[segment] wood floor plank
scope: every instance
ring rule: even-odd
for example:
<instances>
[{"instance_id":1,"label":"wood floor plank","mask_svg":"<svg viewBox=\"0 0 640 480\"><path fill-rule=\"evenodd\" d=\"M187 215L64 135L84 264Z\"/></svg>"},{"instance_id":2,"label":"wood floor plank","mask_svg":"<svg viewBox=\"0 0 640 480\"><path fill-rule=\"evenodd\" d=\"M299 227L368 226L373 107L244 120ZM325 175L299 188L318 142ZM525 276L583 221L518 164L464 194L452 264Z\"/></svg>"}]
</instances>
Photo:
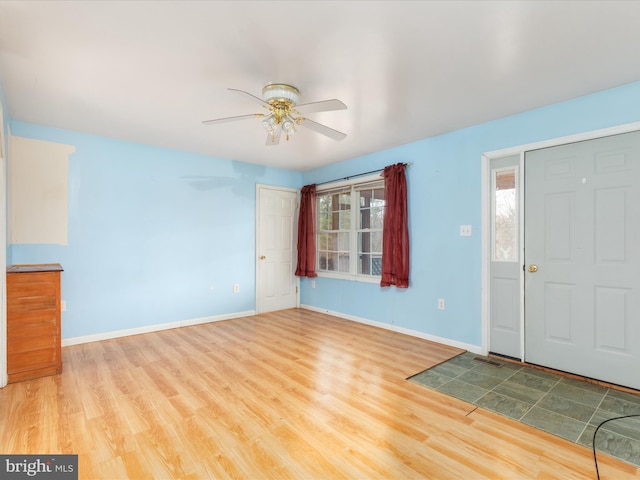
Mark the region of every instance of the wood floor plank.
<instances>
[{"instance_id":1,"label":"wood floor plank","mask_svg":"<svg viewBox=\"0 0 640 480\"><path fill-rule=\"evenodd\" d=\"M63 348L64 371L59 375L11 384L0 391L0 451L4 453L78 453L81 479L345 479L593 479L595 472L590 450L413 383L406 378L460 353L460 349L306 310L295 309ZM638 468L601 454L602 478L638 479Z\"/></svg>"}]
</instances>

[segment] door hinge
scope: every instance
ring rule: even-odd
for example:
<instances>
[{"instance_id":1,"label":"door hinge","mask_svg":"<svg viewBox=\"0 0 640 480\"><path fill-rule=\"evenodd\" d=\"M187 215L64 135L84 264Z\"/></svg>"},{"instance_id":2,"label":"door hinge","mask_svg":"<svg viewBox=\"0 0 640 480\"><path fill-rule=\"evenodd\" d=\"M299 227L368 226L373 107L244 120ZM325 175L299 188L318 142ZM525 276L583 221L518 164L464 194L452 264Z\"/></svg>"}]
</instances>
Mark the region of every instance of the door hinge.
<instances>
[{"instance_id":1,"label":"door hinge","mask_svg":"<svg viewBox=\"0 0 640 480\"><path fill-rule=\"evenodd\" d=\"M296 295L298 292L298 286L296 286Z\"/></svg>"}]
</instances>

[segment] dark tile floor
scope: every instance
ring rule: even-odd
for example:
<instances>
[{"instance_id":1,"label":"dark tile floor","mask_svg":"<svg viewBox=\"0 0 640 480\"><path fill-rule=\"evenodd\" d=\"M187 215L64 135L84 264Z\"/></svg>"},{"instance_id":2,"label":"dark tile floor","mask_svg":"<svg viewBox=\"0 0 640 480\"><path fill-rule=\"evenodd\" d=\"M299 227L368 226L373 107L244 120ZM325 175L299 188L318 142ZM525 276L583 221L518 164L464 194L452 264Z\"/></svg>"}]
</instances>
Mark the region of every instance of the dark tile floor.
<instances>
[{"instance_id":1,"label":"dark tile floor","mask_svg":"<svg viewBox=\"0 0 640 480\"><path fill-rule=\"evenodd\" d=\"M593 433L602 421L615 417L640 413L640 394L628 393L526 366L484 357L467 352L413 376L408 380L479 406L592 449ZM640 466L640 417L609 421L598 430L596 440L596 450Z\"/></svg>"}]
</instances>

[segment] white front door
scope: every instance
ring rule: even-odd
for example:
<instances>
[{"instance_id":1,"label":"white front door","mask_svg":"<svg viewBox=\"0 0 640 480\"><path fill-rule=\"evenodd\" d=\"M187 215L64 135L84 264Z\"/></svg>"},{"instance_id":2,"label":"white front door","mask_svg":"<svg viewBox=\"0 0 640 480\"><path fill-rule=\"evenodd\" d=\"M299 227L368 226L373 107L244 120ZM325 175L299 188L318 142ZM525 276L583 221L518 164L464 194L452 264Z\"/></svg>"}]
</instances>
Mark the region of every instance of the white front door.
<instances>
[{"instance_id":1,"label":"white front door","mask_svg":"<svg viewBox=\"0 0 640 480\"><path fill-rule=\"evenodd\" d=\"M525 361L633 388L640 388L640 377L636 368L640 363L640 133L634 132L528 152L525 160Z\"/></svg>"},{"instance_id":2,"label":"white front door","mask_svg":"<svg viewBox=\"0 0 640 480\"><path fill-rule=\"evenodd\" d=\"M297 198L298 194L296 190L258 185L257 190L257 240L256 244L257 266L257 277L256 300L258 314L259 313L298 307L298 280L295 276L297 222L296 218Z\"/></svg>"}]
</instances>

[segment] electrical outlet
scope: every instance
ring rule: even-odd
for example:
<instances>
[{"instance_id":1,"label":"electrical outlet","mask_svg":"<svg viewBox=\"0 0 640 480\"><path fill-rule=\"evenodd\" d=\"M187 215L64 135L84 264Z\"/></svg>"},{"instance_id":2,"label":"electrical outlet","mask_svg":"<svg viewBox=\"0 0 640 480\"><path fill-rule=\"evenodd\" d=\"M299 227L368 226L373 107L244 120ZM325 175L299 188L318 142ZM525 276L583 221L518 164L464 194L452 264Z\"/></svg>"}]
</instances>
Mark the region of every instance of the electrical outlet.
<instances>
[{"instance_id":1,"label":"electrical outlet","mask_svg":"<svg viewBox=\"0 0 640 480\"><path fill-rule=\"evenodd\" d=\"M315 280L311 280L311 288L315 288L316 287L316 283Z\"/></svg>"},{"instance_id":2,"label":"electrical outlet","mask_svg":"<svg viewBox=\"0 0 640 480\"><path fill-rule=\"evenodd\" d=\"M445 308L445 300L441 298L437 300L439 301L438 302L437 307L440 310L444 310Z\"/></svg>"},{"instance_id":3,"label":"electrical outlet","mask_svg":"<svg viewBox=\"0 0 640 480\"><path fill-rule=\"evenodd\" d=\"M240 287L240 285L238 284L234 284L233 287L233 292L235 293L239 293Z\"/></svg>"}]
</instances>

